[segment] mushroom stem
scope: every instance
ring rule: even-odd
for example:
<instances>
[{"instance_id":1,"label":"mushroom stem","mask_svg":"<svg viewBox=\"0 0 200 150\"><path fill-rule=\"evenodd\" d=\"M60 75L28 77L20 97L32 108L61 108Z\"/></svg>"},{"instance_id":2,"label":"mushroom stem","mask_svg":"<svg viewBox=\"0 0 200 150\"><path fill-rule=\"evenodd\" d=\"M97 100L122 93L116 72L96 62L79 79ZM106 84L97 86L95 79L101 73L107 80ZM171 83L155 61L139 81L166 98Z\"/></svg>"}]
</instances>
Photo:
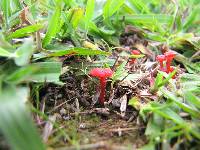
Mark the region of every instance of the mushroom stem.
<instances>
[{"instance_id":1,"label":"mushroom stem","mask_svg":"<svg viewBox=\"0 0 200 150\"><path fill-rule=\"evenodd\" d=\"M166 64L166 70L167 68L166 72L169 73L171 69L170 68L171 63L173 59L167 59Z\"/></svg>"},{"instance_id":2,"label":"mushroom stem","mask_svg":"<svg viewBox=\"0 0 200 150\"><path fill-rule=\"evenodd\" d=\"M160 61L160 70L163 71L164 69L163 65L163 61Z\"/></svg>"},{"instance_id":3,"label":"mushroom stem","mask_svg":"<svg viewBox=\"0 0 200 150\"><path fill-rule=\"evenodd\" d=\"M100 95L99 100L101 104L104 104L105 99L105 95L106 83L106 78L100 78Z\"/></svg>"}]
</instances>

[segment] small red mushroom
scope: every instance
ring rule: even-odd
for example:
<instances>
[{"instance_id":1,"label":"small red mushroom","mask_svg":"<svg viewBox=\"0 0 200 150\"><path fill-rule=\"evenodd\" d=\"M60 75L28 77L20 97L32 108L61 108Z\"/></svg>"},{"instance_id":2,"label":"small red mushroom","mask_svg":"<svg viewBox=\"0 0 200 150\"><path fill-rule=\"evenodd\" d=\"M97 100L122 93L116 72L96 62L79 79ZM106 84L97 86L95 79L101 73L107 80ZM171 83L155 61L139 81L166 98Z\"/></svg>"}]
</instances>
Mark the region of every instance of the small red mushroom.
<instances>
[{"instance_id":1,"label":"small red mushroom","mask_svg":"<svg viewBox=\"0 0 200 150\"><path fill-rule=\"evenodd\" d=\"M131 53L133 55L140 55L141 54L139 50L132 50ZM137 58L131 58L130 63L130 64L134 64L136 59Z\"/></svg>"},{"instance_id":2,"label":"small red mushroom","mask_svg":"<svg viewBox=\"0 0 200 150\"><path fill-rule=\"evenodd\" d=\"M163 63L165 60L165 55L158 55L156 58L156 59L160 64L160 70L163 71L164 71L164 69L163 65L164 67Z\"/></svg>"},{"instance_id":3,"label":"small red mushroom","mask_svg":"<svg viewBox=\"0 0 200 150\"><path fill-rule=\"evenodd\" d=\"M170 67L171 63L174 58L175 57L176 53L172 51L169 51L165 53L166 65L166 73L169 73L170 71Z\"/></svg>"},{"instance_id":4,"label":"small red mushroom","mask_svg":"<svg viewBox=\"0 0 200 150\"><path fill-rule=\"evenodd\" d=\"M106 78L111 77L113 73L113 71L109 68L95 68L91 70L90 73L91 76L99 78L100 82L100 95L99 100L101 104L104 104L105 98L106 81Z\"/></svg>"}]
</instances>

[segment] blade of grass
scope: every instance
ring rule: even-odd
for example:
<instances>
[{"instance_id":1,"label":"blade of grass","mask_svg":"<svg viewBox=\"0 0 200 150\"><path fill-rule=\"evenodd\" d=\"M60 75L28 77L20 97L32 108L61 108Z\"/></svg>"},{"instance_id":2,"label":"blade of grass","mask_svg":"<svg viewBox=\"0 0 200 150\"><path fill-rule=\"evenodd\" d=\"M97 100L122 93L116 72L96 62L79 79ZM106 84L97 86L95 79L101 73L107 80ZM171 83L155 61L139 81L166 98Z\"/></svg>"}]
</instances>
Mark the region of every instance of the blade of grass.
<instances>
[{"instance_id":1,"label":"blade of grass","mask_svg":"<svg viewBox=\"0 0 200 150\"><path fill-rule=\"evenodd\" d=\"M39 24L35 24L35 25L26 26L26 27L19 29L14 32L13 32L9 35L8 35L7 39L18 38L30 35L30 34L35 32L41 29L42 27L43 29L43 25Z\"/></svg>"},{"instance_id":2,"label":"blade of grass","mask_svg":"<svg viewBox=\"0 0 200 150\"><path fill-rule=\"evenodd\" d=\"M85 13L85 28L87 31L89 23L92 19L94 12L95 4L95 0L88 0L87 3Z\"/></svg>"},{"instance_id":3,"label":"blade of grass","mask_svg":"<svg viewBox=\"0 0 200 150\"><path fill-rule=\"evenodd\" d=\"M49 58L50 57L54 56L55 57L67 55L71 54L74 55L110 55L110 53L108 52L103 51L99 50L95 50L84 48L78 47L74 47L76 48L73 48L65 50L57 50L57 52L52 52L54 53L49 54Z\"/></svg>"},{"instance_id":4,"label":"blade of grass","mask_svg":"<svg viewBox=\"0 0 200 150\"><path fill-rule=\"evenodd\" d=\"M0 128L10 145L12 150L27 150L25 149L32 150L44 150L45 148L39 135L37 132L36 128L33 123L30 115L26 108L25 102L27 101L28 93L28 92L27 88L17 88L19 89L6 88L0 95Z\"/></svg>"},{"instance_id":5,"label":"blade of grass","mask_svg":"<svg viewBox=\"0 0 200 150\"><path fill-rule=\"evenodd\" d=\"M200 112L193 108L187 104L184 103L179 100L181 99L177 97L172 93L166 89L164 89L164 88L160 90L164 95L165 96L169 99L176 103L176 104L186 112L187 112L193 116L193 117L198 118L200 117Z\"/></svg>"},{"instance_id":6,"label":"blade of grass","mask_svg":"<svg viewBox=\"0 0 200 150\"><path fill-rule=\"evenodd\" d=\"M56 4L55 10L51 18L50 19L46 34L44 38L42 43L43 47L46 47L51 41L53 37L55 37L58 32L59 32L60 28L59 28L60 26L59 21L60 23L61 11L61 2L62 1L58 0Z\"/></svg>"}]
</instances>

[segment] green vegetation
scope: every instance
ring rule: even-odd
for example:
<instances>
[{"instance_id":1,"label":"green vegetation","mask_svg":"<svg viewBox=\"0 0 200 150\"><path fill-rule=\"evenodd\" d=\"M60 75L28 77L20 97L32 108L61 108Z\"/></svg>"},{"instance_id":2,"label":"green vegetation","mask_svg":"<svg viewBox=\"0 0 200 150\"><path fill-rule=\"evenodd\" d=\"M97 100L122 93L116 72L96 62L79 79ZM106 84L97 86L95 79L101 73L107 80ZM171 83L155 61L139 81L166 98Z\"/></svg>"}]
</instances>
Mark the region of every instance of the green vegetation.
<instances>
[{"instance_id":1,"label":"green vegetation","mask_svg":"<svg viewBox=\"0 0 200 150\"><path fill-rule=\"evenodd\" d=\"M113 149L112 143L120 145L124 143L123 148L131 149L133 145L141 149L198 149L200 145L200 27L200 0L194 0L66 0L0 0L0 149L8 148L19 150L42 150L46 148L81 149L82 145L86 149L104 148ZM106 98L109 102L102 106L94 102L99 97L96 88L98 81L89 76L90 69L97 68L111 68L114 72L107 85L107 94ZM170 72L159 70L159 63L156 63L156 56L170 50L175 51L176 55L173 64L175 69ZM126 123L125 129L116 133L132 130L133 126L138 128L140 136L135 133L127 133L128 137L123 137L104 135L107 127L112 133L116 131L108 127L119 128ZM106 137L110 139L110 148L107 144L91 145L100 141L106 141ZM129 111L137 114L130 127L130 120ZM139 55L131 55L130 49L137 49L142 53ZM84 127L80 126L83 121L90 129L82 131ZM119 106L114 106L113 100L119 100ZM135 64L129 64L130 59L135 59ZM119 121L119 126L112 125ZM90 135L95 138L89 141ZM146 78L148 83L143 84ZM98 128L98 132L92 132ZM99 127L100 123L104 127ZM86 99L82 101L82 97Z\"/></svg>"}]
</instances>

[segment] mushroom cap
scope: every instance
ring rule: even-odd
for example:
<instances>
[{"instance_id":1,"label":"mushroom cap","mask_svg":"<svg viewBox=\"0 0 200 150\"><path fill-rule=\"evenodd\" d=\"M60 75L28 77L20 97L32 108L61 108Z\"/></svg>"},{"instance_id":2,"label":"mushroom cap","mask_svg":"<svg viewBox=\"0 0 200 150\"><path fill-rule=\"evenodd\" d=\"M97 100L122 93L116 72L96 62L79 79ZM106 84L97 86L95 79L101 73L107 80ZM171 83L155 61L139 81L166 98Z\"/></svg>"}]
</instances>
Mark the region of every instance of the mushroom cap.
<instances>
[{"instance_id":1,"label":"mushroom cap","mask_svg":"<svg viewBox=\"0 0 200 150\"><path fill-rule=\"evenodd\" d=\"M131 53L133 55L140 55L141 54L139 50L132 50Z\"/></svg>"},{"instance_id":2,"label":"mushroom cap","mask_svg":"<svg viewBox=\"0 0 200 150\"><path fill-rule=\"evenodd\" d=\"M168 59L173 59L175 57L176 53L173 51L169 51L164 54L167 60Z\"/></svg>"},{"instance_id":3,"label":"mushroom cap","mask_svg":"<svg viewBox=\"0 0 200 150\"><path fill-rule=\"evenodd\" d=\"M107 78L112 76L113 72L110 68L95 68L91 70L89 74L94 77L103 78Z\"/></svg>"},{"instance_id":4,"label":"mushroom cap","mask_svg":"<svg viewBox=\"0 0 200 150\"><path fill-rule=\"evenodd\" d=\"M159 61L164 61L165 59L165 55L157 55L156 60Z\"/></svg>"}]
</instances>

